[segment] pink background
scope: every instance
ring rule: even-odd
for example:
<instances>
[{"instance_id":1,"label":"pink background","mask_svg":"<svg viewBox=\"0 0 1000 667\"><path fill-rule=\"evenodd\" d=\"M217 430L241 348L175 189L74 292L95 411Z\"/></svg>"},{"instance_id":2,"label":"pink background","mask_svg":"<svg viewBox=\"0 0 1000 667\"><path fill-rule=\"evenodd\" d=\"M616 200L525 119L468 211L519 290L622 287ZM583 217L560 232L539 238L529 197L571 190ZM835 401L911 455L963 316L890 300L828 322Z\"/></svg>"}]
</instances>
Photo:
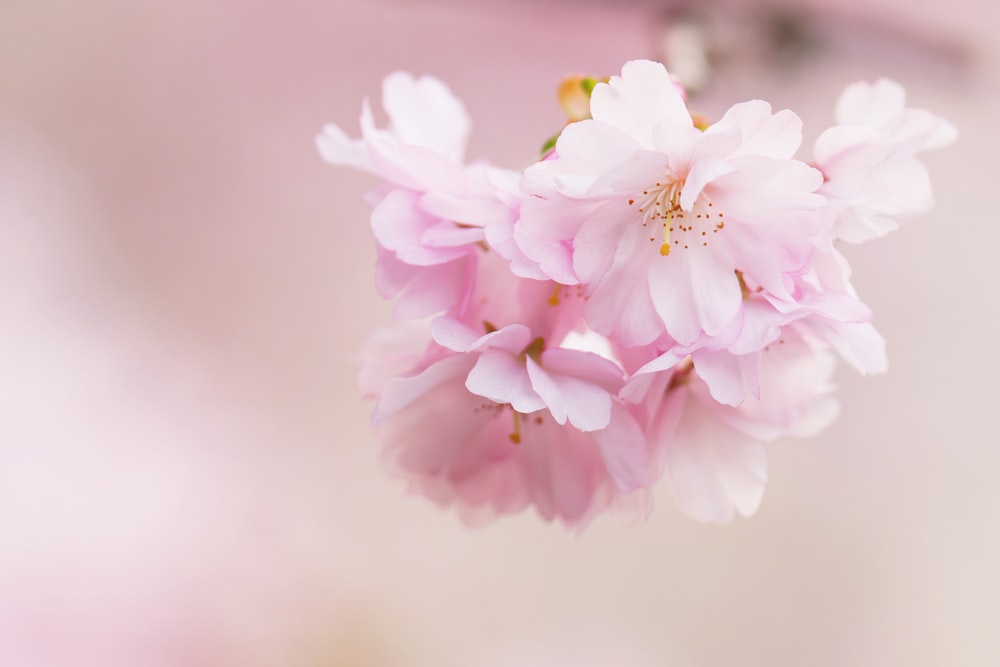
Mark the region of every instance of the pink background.
<instances>
[{"instance_id":1,"label":"pink background","mask_svg":"<svg viewBox=\"0 0 1000 667\"><path fill-rule=\"evenodd\" d=\"M664 665L693 666L1000 665L1000 445L996 211L1000 60L995 3L964 0L912 9L904 0L783 3L808 11L818 42L788 63L771 60L759 42L758 3L733 2L716 45L724 62L693 107L715 117L733 102L758 96L803 115L808 141L831 122L835 96L851 80L888 75L907 85L913 103L949 117L962 132L956 146L928 156L939 206L888 239L850 250L857 285L889 342L890 374L868 379L841 370L841 418L819 438L772 446L770 485L758 515L721 529L681 518L663 488L652 519L629 527L606 517L577 537L525 515L474 532L384 477L353 382L356 350L367 331L389 318L372 285L374 250L362 196L372 179L322 164L311 141L323 122L334 121L354 133L362 97L377 97L382 76L398 67L443 78L466 102L474 123L470 154L509 167L524 166L561 122L553 87L567 73L613 74L630 57L658 57L666 7L653 2L262 2L6 1L0 10L0 664L17 666L363 666Z\"/></svg>"}]
</instances>

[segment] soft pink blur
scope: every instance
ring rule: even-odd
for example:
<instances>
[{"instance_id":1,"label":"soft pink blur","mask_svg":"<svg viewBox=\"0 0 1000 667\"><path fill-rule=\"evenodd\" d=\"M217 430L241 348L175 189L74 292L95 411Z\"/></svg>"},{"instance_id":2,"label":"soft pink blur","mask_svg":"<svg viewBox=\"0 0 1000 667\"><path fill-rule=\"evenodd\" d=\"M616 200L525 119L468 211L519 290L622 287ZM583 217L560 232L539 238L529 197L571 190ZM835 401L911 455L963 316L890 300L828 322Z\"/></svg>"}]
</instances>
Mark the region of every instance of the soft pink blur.
<instances>
[{"instance_id":1,"label":"soft pink blur","mask_svg":"<svg viewBox=\"0 0 1000 667\"><path fill-rule=\"evenodd\" d=\"M526 514L477 532L404 491L381 470L354 380L359 343L389 313L372 286L374 251L362 195L372 180L322 163L311 139L326 120L353 129L363 96L377 96L382 76L396 68L435 74L464 99L474 122L470 154L514 169L526 165L562 122L554 88L566 73L611 74L628 58L659 56L664 6L651 2L294 2L134 3L13 0L0 6L0 662L16 666L471 666L583 664L676 665L991 665L1000 663L1000 530L1000 423L995 416L1000 358L994 270L1000 230L991 217L996 171L987 158L1000 153L1000 65L994 4L967 0L914 10L900 0L782 3L819 11L820 41L791 63L729 58L692 105L712 117L737 100L761 97L804 116L808 142L831 122L836 95L851 80L889 75L907 86L911 101L950 118L963 135L954 147L927 156L938 199L936 211L884 240L850 250L857 285L889 343L890 373L876 378L840 373L841 418L821 438L771 447L771 482L757 515L722 529L685 520L664 497L650 520L628 526L601 519L579 538ZM731 2L742 17L758 16L753 2Z\"/></svg>"}]
</instances>

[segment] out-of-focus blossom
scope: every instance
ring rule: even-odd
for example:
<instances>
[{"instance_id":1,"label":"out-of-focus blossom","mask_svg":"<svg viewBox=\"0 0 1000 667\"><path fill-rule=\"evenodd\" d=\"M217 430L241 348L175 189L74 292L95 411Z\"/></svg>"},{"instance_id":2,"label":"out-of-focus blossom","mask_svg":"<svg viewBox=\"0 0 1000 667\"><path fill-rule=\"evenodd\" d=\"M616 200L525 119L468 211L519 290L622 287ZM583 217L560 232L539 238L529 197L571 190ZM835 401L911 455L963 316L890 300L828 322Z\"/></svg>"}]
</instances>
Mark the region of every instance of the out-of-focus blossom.
<instances>
[{"instance_id":1,"label":"out-of-focus blossom","mask_svg":"<svg viewBox=\"0 0 1000 667\"><path fill-rule=\"evenodd\" d=\"M639 405L650 441L658 451L654 457L661 472L665 471L675 501L682 511L701 521L729 522L736 513L750 515L759 507L767 477L767 461L764 443L787 437L807 437L824 428L837 415L837 404L830 395L834 358L819 342L808 340L794 327L784 327L779 338L763 352L760 362L760 398L749 398L736 407L719 403L688 362L662 371L653 363L634 374L624 394Z\"/></svg>"},{"instance_id":2,"label":"out-of-focus blossom","mask_svg":"<svg viewBox=\"0 0 1000 667\"><path fill-rule=\"evenodd\" d=\"M444 506L453 505L466 522L476 524L532 506L547 520L557 520L571 527L582 527L598 512L626 497L619 488L629 477L629 462L608 460L607 453L635 451L644 455L645 437L625 407L605 393L609 404L606 425L589 433L559 420L533 388L531 378L503 351L494 348L495 354L455 354L432 364L416 375L394 379L385 385L372 418L389 469L408 481L410 487ZM514 339L521 331L503 330L497 333ZM611 375L603 366L597 373ZM490 399L476 391L493 395Z\"/></svg>"},{"instance_id":3,"label":"out-of-focus blossom","mask_svg":"<svg viewBox=\"0 0 1000 667\"><path fill-rule=\"evenodd\" d=\"M837 104L836 117L838 124L824 131L814 145L814 163L824 173L825 181L820 191L827 199L828 214L832 219L834 236L855 244L883 236L897 228L900 221L929 210L933 203L930 175L916 156L921 151L946 146L955 140L958 132L948 121L924 109L906 107L905 90L897 82L881 79L873 83L854 83L843 92Z\"/></svg>"}]
</instances>

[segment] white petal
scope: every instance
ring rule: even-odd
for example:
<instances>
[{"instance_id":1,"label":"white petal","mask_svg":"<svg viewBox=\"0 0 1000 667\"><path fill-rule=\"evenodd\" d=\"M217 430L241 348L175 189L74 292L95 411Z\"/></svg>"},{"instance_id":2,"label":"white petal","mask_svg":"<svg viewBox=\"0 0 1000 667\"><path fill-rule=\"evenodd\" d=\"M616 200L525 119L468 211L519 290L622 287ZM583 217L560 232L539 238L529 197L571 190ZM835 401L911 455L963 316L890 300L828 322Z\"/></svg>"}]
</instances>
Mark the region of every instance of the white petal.
<instances>
[{"instance_id":1,"label":"white petal","mask_svg":"<svg viewBox=\"0 0 1000 667\"><path fill-rule=\"evenodd\" d=\"M609 123L626 131L647 148L652 148L653 129L660 120L668 118L679 124L693 126L692 120L684 102L662 64L646 60L635 60L624 64L621 76L612 76L609 84L599 83L594 89L591 96L591 113L594 119Z\"/></svg>"},{"instance_id":2,"label":"white petal","mask_svg":"<svg viewBox=\"0 0 1000 667\"><path fill-rule=\"evenodd\" d=\"M783 110L773 114L769 103L760 100L754 100L733 105L721 119L706 130L706 137L724 130L737 129L741 134L741 141L737 149L727 157L745 154L754 154L783 159L791 159L800 146L802 139L802 121L796 114L788 110Z\"/></svg>"},{"instance_id":3,"label":"white petal","mask_svg":"<svg viewBox=\"0 0 1000 667\"><path fill-rule=\"evenodd\" d=\"M391 120L391 128L401 142L426 147L455 162L463 160L470 122L464 106L439 79L427 76L418 79L405 72L394 72L383 81L383 105Z\"/></svg>"},{"instance_id":4,"label":"white petal","mask_svg":"<svg viewBox=\"0 0 1000 667\"><path fill-rule=\"evenodd\" d=\"M363 140L350 138L337 126L333 124L326 124L316 138L316 145L323 159L332 164L353 167L364 171L373 172L374 168Z\"/></svg>"}]
</instances>

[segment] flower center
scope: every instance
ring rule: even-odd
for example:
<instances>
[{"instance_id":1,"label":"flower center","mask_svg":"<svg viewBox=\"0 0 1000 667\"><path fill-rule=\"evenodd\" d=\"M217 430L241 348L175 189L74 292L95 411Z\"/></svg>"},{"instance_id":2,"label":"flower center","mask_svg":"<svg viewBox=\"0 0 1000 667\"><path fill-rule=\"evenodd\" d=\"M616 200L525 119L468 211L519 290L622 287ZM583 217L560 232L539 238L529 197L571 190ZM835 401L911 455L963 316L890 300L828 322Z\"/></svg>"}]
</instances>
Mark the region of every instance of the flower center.
<instances>
[{"instance_id":1,"label":"flower center","mask_svg":"<svg viewBox=\"0 0 1000 667\"><path fill-rule=\"evenodd\" d=\"M654 186L647 188L637 197L628 199L628 206L638 205L638 211L642 216L642 226L652 231L657 227L662 228L662 239L660 243L659 252L662 257L670 254L672 246L677 246L687 250L693 247L708 247L711 236L720 232L725 228L724 213L716 211L712 202L704 192L700 194L689 211L683 210L680 205L680 196L685 181L672 180L666 183L656 182ZM657 242L657 235L653 235L648 238L652 242ZM671 241L671 233L676 234Z\"/></svg>"},{"instance_id":2,"label":"flower center","mask_svg":"<svg viewBox=\"0 0 1000 667\"><path fill-rule=\"evenodd\" d=\"M485 412L492 420L510 410L512 421L512 428L507 437L510 442L516 445L521 444L526 434L530 434L531 429L541 426L544 422L543 416L538 413L525 414L517 412L509 403L495 403L491 401L487 401L473 409L473 414L478 415Z\"/></svg>"}]
</instances>

